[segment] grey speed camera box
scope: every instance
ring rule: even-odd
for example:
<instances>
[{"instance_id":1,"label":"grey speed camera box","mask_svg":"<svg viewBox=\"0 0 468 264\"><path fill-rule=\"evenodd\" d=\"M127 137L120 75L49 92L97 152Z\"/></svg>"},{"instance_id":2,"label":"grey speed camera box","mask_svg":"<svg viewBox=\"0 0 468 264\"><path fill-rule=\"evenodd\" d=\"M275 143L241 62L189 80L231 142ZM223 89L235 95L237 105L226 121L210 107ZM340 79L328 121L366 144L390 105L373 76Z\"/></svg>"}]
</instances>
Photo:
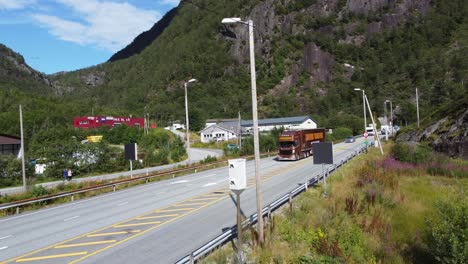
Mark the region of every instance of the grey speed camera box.
<instances>
[{"instance_id":1,"label":"grey speed camera box","mask_svg":"<svg viewBox=\"0 0 468 264\"><path fill-rule=\"evenodd\" d=\"M234 159L232 160L228 160L229 168L229 185L231 190L242 190L246 189L246 160L244 159Z\"/></svg>"}]
</instances>

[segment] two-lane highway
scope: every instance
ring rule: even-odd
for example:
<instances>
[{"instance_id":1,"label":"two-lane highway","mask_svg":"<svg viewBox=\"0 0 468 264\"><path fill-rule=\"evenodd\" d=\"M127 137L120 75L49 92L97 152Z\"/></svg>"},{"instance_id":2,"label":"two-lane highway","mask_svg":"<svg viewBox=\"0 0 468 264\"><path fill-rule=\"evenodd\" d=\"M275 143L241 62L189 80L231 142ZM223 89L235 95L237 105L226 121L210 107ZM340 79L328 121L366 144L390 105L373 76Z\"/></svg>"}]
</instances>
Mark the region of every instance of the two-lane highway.
<instances>
[{"instance_id":1,"label":"two-lane highway","mask_svg":"<svg viewBox=\"0 0 468 264\"><path fill-rule=\"evenodd\" d=\"M7 263L25 262L34 263L173 263L217 235L222 234L222 229L235 225L235 204L228 189L228 171L225 167L132 188L92 198L24 214L0 219L0 261ZM268 204L305 181L306 177L311 178L321 171L321 166L313 165L312 158L294 162L279 162L271 158L261 160L260 172L262 176L264 205ZM247 164L249 189L242 193L242 210L246 216L255 213L254 163L250 160ZM361 139L352 144L341 143L334 146L335 163L339 163L364 145Z\"/></svg>"}]
</instances>

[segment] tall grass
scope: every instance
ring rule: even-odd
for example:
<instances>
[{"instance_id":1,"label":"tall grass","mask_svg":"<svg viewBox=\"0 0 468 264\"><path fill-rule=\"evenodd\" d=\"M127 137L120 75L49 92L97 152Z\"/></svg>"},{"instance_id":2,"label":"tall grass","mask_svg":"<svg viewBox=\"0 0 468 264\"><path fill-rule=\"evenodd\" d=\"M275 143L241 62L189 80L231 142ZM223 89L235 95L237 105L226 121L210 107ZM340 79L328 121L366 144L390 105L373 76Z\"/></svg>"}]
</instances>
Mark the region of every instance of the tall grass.
<instances>
[{"instance_id":1,"label":"tall grass","mask_svg":"<svg viewBox=\"0 0 468 264\"><path fill-rule=\"evenodd\" d=\"M367 154L358 157L333 174L327 187L328 198L323 198L322 186L310 188L308 192L301 195L294 204L294 211L285 209L275 215L266 228L266 242L264 247L256 248L251 240L245 245L252 250L248 253L249 262L256 263L434 263L445 259L436 257L431 247L442 243L444 234L450 233L453 228L443 232L432 232L427 223L431 223L438 228L443 219L440 215L440 210L436 205L442 200L455 202L465 200L463 192L468 184L466 173L468 166L466 161L456 161L441 157L432 153L421 153L428 150L419 150L418 162L405 162L397 159L390 150L392 145L388 143L385 148L387 155L382 156L374 148ZM460 217L466 210L467 206L451 211L458 212L458 226L465 224L459 231L466 234L466 216ZM459 261L465 256L461 253L457 255L453 249L446 254L449 260L456 260L449 263L467 263ZM466 247L466 242L461 235L455 236L458 249ZM222 250L214 255L228 253ZM212 263L209 257L205 263Z\"/></svg>"}]
</instances>

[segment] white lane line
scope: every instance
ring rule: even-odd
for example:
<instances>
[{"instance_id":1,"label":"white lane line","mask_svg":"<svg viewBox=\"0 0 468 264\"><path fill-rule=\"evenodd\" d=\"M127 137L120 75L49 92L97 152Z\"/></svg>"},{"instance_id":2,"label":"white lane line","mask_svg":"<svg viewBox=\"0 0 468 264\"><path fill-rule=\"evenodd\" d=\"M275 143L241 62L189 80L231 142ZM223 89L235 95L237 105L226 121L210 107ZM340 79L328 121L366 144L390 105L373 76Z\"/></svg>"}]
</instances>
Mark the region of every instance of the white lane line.
<instances>
[{"instance_id":1,"label":"white lane line","mask_svg":"<svg viewBox=\"0 0 468 264\"><path fill-rule=\"evenodd\" d=\"M0 240L8 238L14 236L12 235L7 235L9 236L0 237Z\"/></svg>"},{"instance_id":2,"label":"white lane line","mask_svg":"<svg viewBox=\"0 0 468 264\"><path fill-rule=\"evenodd\" d=\"M116 206L121 206L127 204L128 204L128 202L124 202L119 204Z\"/></svg>"},{"instance_id":3,"label":"white lane line","mask_svg":"<svg viewBox=\"0 0 468 264\"><path fill-rule=\"evenodd\" d=\"M182 181L178 181L171 183L169 184L171 185L176 184L190 182L187 180L180 180Z\"/></svg>"},{"instance_id":4,"label":"white lane line","mask_svg":"<svg viewBox=\"0 0 468 264\"><path fill-rule=\"evenodd\" d=\"M197 177L197 179L207 178L210 177L218 175L216 174L209 174L209 175Z\"/></svg>"},{"instance_id":5,"label":"white lane line","mask_svg":"<svg viewBox=\"0 0 468 264\"><path fill-rule=\"evenodd\" d=\"M67 221L75 219L81 216L73 216L75 217L68 218L63 220L63 221Z\"/></svg>"},{"instance_id":6,"label":"white lane line","mask_svg":"<svg viewBox=\"0 0 468 264\"><path fill-rule=\"evenodd\" d=\"M0 250L3 250L8 248L8 246L3 246L5 247L0 247Z\"/></svg>"},{"instance_id":7,"label":"white lane line","mask_svg":"<svg viewBox=\"0 0 468 264\"><path fill-rule=\"evenodd\" d=\"M218 184L219 183L228 181L226 180L228 179L224 179L213 183L209 183L202 186L202 187L206 187Z\"/></svg>"}]
</instances>

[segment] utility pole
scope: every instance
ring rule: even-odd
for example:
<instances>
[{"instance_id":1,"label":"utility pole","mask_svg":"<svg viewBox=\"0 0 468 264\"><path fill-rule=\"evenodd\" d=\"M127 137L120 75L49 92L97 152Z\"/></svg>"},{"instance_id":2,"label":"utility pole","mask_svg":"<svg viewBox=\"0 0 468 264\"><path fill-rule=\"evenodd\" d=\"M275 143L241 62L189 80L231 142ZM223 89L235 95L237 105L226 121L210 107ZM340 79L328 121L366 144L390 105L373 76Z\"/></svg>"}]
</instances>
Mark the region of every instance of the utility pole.
<instances>
[{"instance_id":1,"label":"utility pole","mask_svg":"<svg viewBox=\"0 0 468 264\"><path fill-rule=\"evenodd\" d=\"M416 98L417 114L417 125L418 129L420 127L419 110L419 103L418 92L418 88L416 88Z\"/></svg>"},{"instance_id":2,"label":"utility pole","mask_svg":"<svg viewBox=\"0 0 468 264\"><path fill-rule=\"evenodd\" d=\"M379 145L381 152L382 155L384 155L384 154L381 142L380 143L380 138L377 132L376 125L372 113L369 102L367 98L367 96L365 96L365 97L367 104L368 108L371 118L373 125L374 134L377 138L377 141Z\"/></svg>"},{"instance_id":3,"label":"utility pole","mask_svg":"<svg viewBox=\"0 0 468 264\"><path fill-rule=\"evenodd\" d=\"M21 142L21 150L22 168L23 189L23 190L25 193L27 189L26 182L25 163L25 153L24 138L23 127L22 110L22 106L20 105L19 104L20 123Z\"/></svg>"},{"instance_id":4,"label":"utility pole","mask_svg":"<svg viewBox=\"0 0 468 264\"><path fill-rule=\"evenodd\" d=\"M238 113L238 128L239 142L238 140L239 144L239 151L241 150L242 142L242 138L241 140L242 135L241 120L240 110Z\"/></svg>"}]
</instances>

